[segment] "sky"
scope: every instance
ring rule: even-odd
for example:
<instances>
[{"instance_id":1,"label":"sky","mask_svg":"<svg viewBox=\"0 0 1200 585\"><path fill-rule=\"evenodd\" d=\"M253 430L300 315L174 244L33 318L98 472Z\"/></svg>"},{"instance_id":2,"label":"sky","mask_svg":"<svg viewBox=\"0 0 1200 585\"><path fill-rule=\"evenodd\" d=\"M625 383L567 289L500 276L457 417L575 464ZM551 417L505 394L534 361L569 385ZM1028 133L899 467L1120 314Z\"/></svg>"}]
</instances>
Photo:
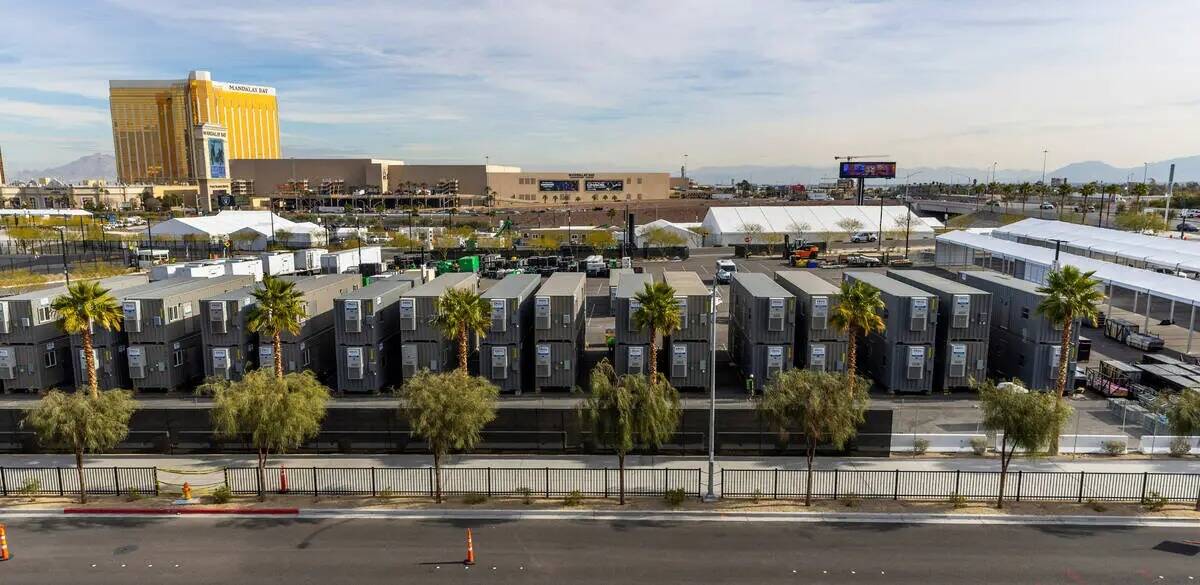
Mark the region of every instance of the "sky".
<instances>
[{"instance_id":1,"label":"sky","mask_svg":"<svg viewBox=\"0 0 1200 585\"><path fill-rule=\"evenodd\" d=\"M1200 13L1191 1L1119 2L824 1L742 0L550 1L312 2L293 0L177 2L165 0L55 1L0 0L5 27L0 39L0 144L9 170L51 167L94 152L113 152L106 86L109 79L178 79L194 69L210 70L215 80L274 86L278 91L284 156L372 156L413 162L510 164L530 168L677 170L687 154L689 166L831 164L835 155L880 154L906 165L1040 169L1045 149L1051 166L1096 159L1122 166L1200 153L1200 42L1194 41Z\"/></svg>"}]
</instances>

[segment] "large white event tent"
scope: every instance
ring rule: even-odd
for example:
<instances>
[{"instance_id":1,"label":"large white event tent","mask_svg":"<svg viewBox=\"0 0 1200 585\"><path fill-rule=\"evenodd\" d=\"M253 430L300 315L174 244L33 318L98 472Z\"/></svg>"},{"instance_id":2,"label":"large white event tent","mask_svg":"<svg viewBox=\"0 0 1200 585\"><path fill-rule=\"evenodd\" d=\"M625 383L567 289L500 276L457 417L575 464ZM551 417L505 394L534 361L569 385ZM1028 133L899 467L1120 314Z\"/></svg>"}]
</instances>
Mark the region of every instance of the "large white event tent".
<instances>
[{"instance_id":1,"label":"large white event tent","mask_svg":"<svg viewBox=\"0 0 1200 585\"><path fill-rule=\"evenodd\" d=\"M710 207L702 223L708 234L707 241L714 246L744 244L749 237L755 243L765 243L760 240L767 234L789 235L793 238L802 237L810 241L830 242L843 240L857 230L888 233L903 232L907 223L910 240L928 240L934 236L934 230L943 226L937 219L920 217L904 206L844 206L780 206ZM846 225L858 225L852 229L847 229Z\"/></svg>"},{"instance_id":2,"label":"large white event tent","mask_svg":"<svg viewBox=\"0 0 1200 585\"><path fill-rule=\"evenodd\" d=\"M1162 237L1057 221L1030 218L992 230L992 236L1021 243L1029 243L1045 247L1054 247L1056 240L1061 242L1061 251L1135 267L1200 273L1200 239L1188 240Z\"/></svg>"},{"instance_id":3,"label":"large white event tent","mask_svg":"<svg viewBox=\"0 0 1200 585\"><path fill-rule=\"evenodd\" d=\"M1043 284L1055 261L1055 250L993 237L988 230L959 230L936 237L936 264L940 267L977 265L995 269L1028 281ZM1060 251L1058 265L1070 265L1086 271L1095 271L1094 277L1105 285L1108 298L1108 308L1105 312L1111 313L1113 287L1133 292L1135 312L1139 295L1146 295L1144 329L1148 324L1154 298L1169 300L1173 319L1176 302L1190 307L1188 321L1189 335L1186 352L1190 352L1192 343L1192 326L1195 321L1196 307L1200 302L1200 281L1086 257Z\"/></svg>"},{"instance_id":4,"label":"large white event tent","mask_svg":"<svg viewBox=\"0 0 1200 585\"><path fill-rule=\"evenodd\" d=\"M239 248L258 250L265 249L267 241L274 234L276 239L285 243L304 246L321 246L327 242L325 229L310 222L294 222L267 211L244 211L226 210L214 215L206 216L174 218L151 226L150 231L153 237L172 237L181 238L189 236L216 243L235 235L246 235L246 238L237 237Z\"/></svg>"}]
</instances>

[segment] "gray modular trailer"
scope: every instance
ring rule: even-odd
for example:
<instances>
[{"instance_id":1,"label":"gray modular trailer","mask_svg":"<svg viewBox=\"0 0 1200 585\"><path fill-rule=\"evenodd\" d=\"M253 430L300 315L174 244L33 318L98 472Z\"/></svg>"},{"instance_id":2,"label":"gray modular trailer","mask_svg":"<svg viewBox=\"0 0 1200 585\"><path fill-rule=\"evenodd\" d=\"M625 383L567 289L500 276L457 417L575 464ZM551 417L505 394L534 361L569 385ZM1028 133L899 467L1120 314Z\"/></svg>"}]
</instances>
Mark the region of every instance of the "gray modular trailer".
<instances>
[{"instance_id":1,"label":"gray modular trailer","mask_svg":"<svg viewBox=\"0 0 1200 585\"><path fill-rule=\"evenodd\" d=\"M14 392L34 392L72 385L73 373L71 363L70 339L66 336L61 336L54 339L35 344L9 345L0 347L0 383L5 391Z\"/></svg>"},{"instance_id":2,"label":"gray modular trailer","mask_svg":"<svg viewBox=\"0 0 1200 585\"><path fill-rule=\"evenodd\" d=\"M638 326L634 317L641 306L635 296L643 292L646 284L653 284L653 276L648 273L634 274L622 276L619 282L616 295L615 328L616 343L628 345L642 345L651 342L649 330Z\"/></svg>"},{"instance_id":3,"label":"gray modular trailer","mask_svg":"<svg viewBox=\"0 0 1200 585\"><path fill-rule=\"evenodd\" d=\"M648 375L651 358L649 344L634 344L630 345L617 343L614 348L614 370L618 375L635 374Z\"/></svg>"},{"instance_id":4,"label":"gray modular trailer","mask_svg":"<svg viewBox=\"0 0 1200 585\"><path fill-rule=\"evenodd\" d=\"M548 278L537 291L534 303L534 336L536 342L553 341L572 341L581 342L585 325L585 288L586 276L582 273L555 273Z\"/></svg>"},{"instance_id":5,"label":"gray modular trailer","mask_svg":"<svg viewBox=\"0 0 1200 585\"><path fill-rule=\"evenodd\" d=\"M836 352L836 343L844 345L847 340L847 333L830 325L830 316L840 300L840 288L809 271L780 271L775 273L775 281L781 286L796 297L795 358L797 367L810 367L810 362L822 369L833 371L844 371L845 360L832 359ZM823 355L828 355L832 358L821 365Z\"/></svg>"},{"instance_id":6,"label":"gray modular trailer","mask_svg":"<svg viewBox=\"0 0 1200 585\"><path fill-rule=\"evenodd\" d=\"M745 336L748 343L778 345L795 343L795 296L774 282L766 274L738 272L734 274L730 285L729 314L730 321L729 334L731 342L736 333Z\"/></svg>"},{"instance_id":7,"label":"gray modular trailer","mask_svg":"<svg viewBox=\"0 0 1200 585\"><path fill-rule=\"evenodd\" d=\"M197 332L173 340L167 343L147 343L143 344L131 343L126 350L131 384L136 391L171 391L189 386L201 380L204 373L201 357L202 353L202 334Z\"/></svg>"},{"instance_id":8,"label":"gray modular trailer","mask_svg":"<svg viewBox=\"0 0 1200 585\"><path fill-rule=\"evenodd\" d=\"M932 392L934 373L933 345L929 344L906 344L890 342L881 337L872 335L864 346L860 345L858 361L881 388L889 392L915 392L928 394Z\"/></svg>"},{"instance_id":9,"label":"gray modular trailer","mask_svg":"<svg viewBox=\"0 0 1200 585\"><path fill-rule=\"evenodd\" d=\"M796 345L795 354L795 367L823 371L841 373L846 371L848 346L848 341L811 341Z\"/></svg>"},{"instance_id":10,"label":"gray modular trailer","mask_svg":"<svg viewBox=\"0 0 1200 585\"><path fill-rule=\"evenodd\" d=\"M541 283L540 276L531 274L510 274L494 285L481 295L488 303L491 309L491 324L481 341L485 344L492 345L517 344L523 346L531 342L533 331L534 294Z\"/></svg>"},{"instance_id":11,"label":"gray modular trailer","mask_svg":"<svg viewBox=\"0 0 1200 585\"><path fill-rule=\"evenodd\" d=\"M918 270L888 270L888 276L939 296L938 311L937 340L935 354L934 391L969 388L973 380L982 381L987 376L987 345L989 337L992 312L992 295L988 292L963 283Z\"/></svg>"},{"instance_id":12,"label":"gray modular trailer","mask_svg":"<svg viewBox=\"0 0 1200 585\"><path fill-rule=\"evenodd\" d=\"M679 389L697 389L706 391L711 389L712 377L712 356L710 343L706 341L671 341L662 351L666 354L665 367L659 370L665 375L672 386Z\"/></svg>"},{"instance_id":13,"label":"gray modular trailer","mask_svg":"<svg viewBox=\"0 0 1200 585\"><path fill-rule=\"evenodd\" d=\"M626 274L634 274L633 268L617 268L610 270L608 288L609 310L610 315L615 315L616 304L616 293L620 278Z\"/></svg>"},{"instance_id":14,"label":"gray modular trailer","mask_svg":"<svg viewBox=\"0 0 1200 585\"><path fill-rule=\"evenodd\" d=\"M940 391L959 389L970 389L973 383L987 379L988 372L989 340L952 340L939 343L934 353L934 389Z\"/></svg>"},{"instance_id":15,"label":"gray modular trailer","mask_svg":"<svg viewBox=\"0 0 1200 585\"><path fill-rule=\"evenodd\" d=\"M532 345L505 344L499 345L484 344L480 346L478 358L480 375L494 384L503 392L511 392L520 393L528 387L533 377L533 370L532 351L524 351L523 348L532 348Z\"/></svg>"},{"instance_id":16,"label":"gray modular trailer","mask_svg":"<svg viewBox=\"0 0 1200 585\"><path fill-rule=\"evenodd\" d=\"M66 286L57 286L0 298L0 345L40 344L65 335L60 325L58 313L51 306L55 299L67 292ZM125 276L101 280L98 284L118 297L121 291L146 285L144 274L141 278Z\"/></svg>"},{"instance_id":17,"label":"gray modular trailer","mask_svg":"<svg viewBox=\"0 0 1200 585\"><path fill-rule=\"evenodd\" d=\"M282 278L295 283L295 290L303 294L303 307L306 317L301 322L299 333L284 332L281 337L285 343L299 343L313 336L323 334L328 331L332 340L335 321L333 311L335 299L352 293L362 287L361 276L353 274L323 274L311 276L291 276Z\"/></svg>"},{"instance_id":18,"label":"gray modular trailer","mask_svg":"<svg viewBox=\"0 0 1200 585\"><path fill-rule=\"evenodd\" d=\"M748 380L752 375L754 382L754 390L761 393L765 388L767 383L776 375L792 368L793 360L791 353L793 349L791 343L769 344L759 344L751 343L744 337L740 335L732 337L729 351L731 358L735 360L744 377Z\"/></svg>"},{"instance_id":19,"label":"gray modular trailer","mask_svg":"<svg viewBox=\"0 0 1200 585\"><path fill-rule=\"evenodd\" d=\"M435 323L437 299L448 290L452 288L466 289L475 292L478 287L479 276L473 273L448 273L437 277L429 282L407 292L399 301L399 328L402 341L406 343L420 341L441 341L445 337Z\"/></svg>"},{"instance_id":20,"label":"gray modular trailer","mask_svg":"<svg viewBox=\"0 0 1200 585\"><path fill-rule=\"evenodd\" d=\"M335 334L332 328L328 328L323 331L317 332L301 339L286 340L281 343L282 364L285 373L312 371L323 384L335 385L336 380L333 374L336 367L335 343L334 342ZM274 349L272 341L268 338L262 338L258 348L258 361L264 367L274 368Z\"/></svg>"},{"instance_id":21,"label":"gray modular trailer","mask_svg":"<svg viewBox=\"0 0 1200 585\"><path fill-rule=\"evenodd\" d=\"M248 286L200 300L200 305L204 371L205 376L236 380L241 379L245 373L258 367L257 358L258 333L250 330L247 321L249 311L256 301L252 295L257 287Z\"/></svg>"},{"instance_id":22,"label":"gray modular trailer","mask_svg":"<svg viewBox=\"0 0 1200 585\"><path fill-rule=\"evenodd\" d=\"M674 289L676 302L680 306L681 320L681 328L669 335L670 341L702 341L706 342L710 340L714 321L711 308L712 300L711 290L706 286L695 272L663 272L663 281Z\"/></svg>"},{"instance_id":23,"label":"gray modular trailer","mask_svg":"<svg viewBox=\"0 0 1200 585\"><path fill-rule=\"evenodd\" d=\"M400 349L400 359L402 380L406 381L422 370L427 370L434 372L448 371L455 368L453 344L442 340L436 341L424 341L402 342Z\"/></svg>"},{"instance_id":24,"label":"gray modular trailer","mask_svg":"<svg viewBox=\"0 0 1200 585\"><path fill-rule=\"evenodd\" d=\"M880 334L871 335L883 337L886 342L919 345L936 343L937 311L937 296L910 285L877 273L855 271L843 273L847 281L865 283L879 290L884 306L885 331Z\"/></svg>"},{"instance_id":25,"label":"gray modular trailer","mask_svg":"<svg viewBox=\"0 0 1200 585\"><path fill-rule=\"evenodd\" d=\"M1025 387L1035 390L1049 390L1056 389L1061 346L1057 344L1031 342L1010 331L994 329L989 344L989 361L994 376L999 380L1018 379ZM1067 367L1067 387L1069 391L1072 386L1076 364L1074 351L1072 350Z\"/></svg>"},{"instance_id":26,"label":"gray modular trailer","mask_svg":"<svg viewBox=\"0 0 1200 585\"><path fill-rule=\"evenodd\" d=\"M123 316L123 331L127 333L130 345L167 344L186 336L201 333L200 300L255 284L253 275L228 275L211 278L194 278L182 279L174 286L121 295Z\"/></svg>"},{"instance_id":27,"label":"gray modular trailer","mask_svg":"<svg viewBox=\"0 0 1200 585\"><path fill-rule=\"evenodd\" d=\"M1037 312L1038 305L1046 298L1046 294L1038 292L1039 284L992 272L980 271L964 271L959 274L961 280L968 285L992 293L992 327L1008 331L1027 341L1038 343L1061 343L1062 328ZM1077 333L1079 329L1078 319L1073 326L1073 333ZM1077 342L1077 335L1073 334L1073 343Z\"/></svg>"},{"instance_id":28,"label":"gray modular trailer","mask_svg":"<svg viewBox=\"0 0 1200 585\"><path fill-rule=\"evenodd\" d=\"M335 345L337 369L337 390L343 392L379 392L391 384L399 385L401 381L399 345L399 341L392 343L380 343L373 345Z\"/></svg>"},{"instance_id":29,"label":"gray modular trailer","mask_svg":"<svg viewBox=\"0 0 1200 585\"><path fill-rule=\"evenodd\" d=\"M533 349L534 353L533 360L534 389L539 392L544 389L570 390L575 387L580 376L581 360L581 344L579 340L570 341L540 341L534 344Z\"/></svg>"},{"instance_id":30,"label":"gray modular trailer","mask_svg":"<svg viewBox=\"0 0 1200 585\"><path fill-rule=\"evenodd\" d=\"M419 284L415 279L406 277L378 280L369 285L336 298L334 302L336 381L336 389L345 392L376 392L385 388L389 382L399 382L399 301L402 295Z\"/></svg>"}]
</instances>

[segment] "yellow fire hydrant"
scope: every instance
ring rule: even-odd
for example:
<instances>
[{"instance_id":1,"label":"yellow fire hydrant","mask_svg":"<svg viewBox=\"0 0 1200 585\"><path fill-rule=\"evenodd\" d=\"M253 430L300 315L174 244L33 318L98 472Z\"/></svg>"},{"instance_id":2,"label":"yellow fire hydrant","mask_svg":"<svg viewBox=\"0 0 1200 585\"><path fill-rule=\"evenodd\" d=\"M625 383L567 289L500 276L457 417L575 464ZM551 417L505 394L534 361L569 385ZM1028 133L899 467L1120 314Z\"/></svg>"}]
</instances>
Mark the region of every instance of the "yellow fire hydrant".
<instances>
[{"instance_id":1,"label":"yellow fire hydrant","mask_svg":"<svg viewBox=\"0 0 1200 585\"><path fill-rule=\"evenodd\" d=\"M192 491L191 487L189 483L185 482L182 487L182 495L184 500L192 500Z\"/></svg>"}]
</instances>

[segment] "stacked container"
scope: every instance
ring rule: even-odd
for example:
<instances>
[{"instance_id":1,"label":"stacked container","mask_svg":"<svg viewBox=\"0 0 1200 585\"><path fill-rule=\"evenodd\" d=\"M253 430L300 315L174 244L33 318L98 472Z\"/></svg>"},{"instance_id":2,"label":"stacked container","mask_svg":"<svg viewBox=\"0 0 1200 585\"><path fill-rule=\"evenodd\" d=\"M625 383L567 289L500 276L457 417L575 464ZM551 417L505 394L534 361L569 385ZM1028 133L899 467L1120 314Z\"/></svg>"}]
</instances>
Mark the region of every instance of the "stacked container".
<instances>
[{"instance_id":1,"label":"stacked container","mask_svg":"<svg viewBox=\"0 0 1200 585\"><path fill-rule=\"evenodd\" d=\"M493 286L482 295L491 308L491 325L480 341L479 364L480 375L489 380L503 391L521 392L532 388L533 352L529 351L533 342L534 294L541 283L540 276L529 274L510 274Z\"/></svg>"},{"instance_id":2,"label":"stacked container","mask_svg":"<svg viewBox=\"0 0 1200 585\"><path fill-rule=\"evenodd\" d=\"M401 346L401 373L403 382L425 369L435 372L452 370L455 366L454 359L457 349L455 340L447 337L435 323L437 299L448 290L455 288L477 291L479 278L475 273L447 273L407 292L399 301L399 326Z\"/></svg>"},{"instance_id":3,"label":"stacked container","mask_svg":"<svg viewBox=\"0 0 1200 585\"><path fill-rule=\"evenodd\" d=\"M289 276L282 279L296 283L294 289L303 295L303 305L306 317L302 319L298 333L283 332L281 336L282 363L285 373L312 371L324 384L334 384L336 380L334 373L336 366L333 308L335 299L360 288L361 280L357 275L324 274L304 277ZM258 362L264 366L274 367L274 348L272 339L260 337Z\"/></svg>"},{"instance_id":4,"label":"stacked container","mask_svg":"<svg viewBox=\"0 0 1200 585\"><path fill-rule=\"evenodd\" d=\"M989 361L993 375L1002 379L1018 379L1029 389L1044 390L1056 388L1063 329L1037 312L1037 308L1048 295L1038 292L1039 285L994 272L966 271L959 275L964 284L992 293L992 310L989 346ZM1071 354L1068 366L1068 385L1070 385L1075 369L1075 349L1078 343L1079 320L1072 325Z\"/></svg>"},{"instance_id":5,"label":"stacked container","mask_svg":"<svg viewBox=\"0 0 1200 585\"><path fill-rule=\"evenodd\" d=\"M635 296L644 291L646 285L653 283L653 276L648 273L621 274L617 285L615 314L615 346L614 365L617 375L632 374L648 374L650 355L649 347L651 339L649 330L640 327L636 324L634 316L641 307Z\"/></svg>"},{"instance_id":6,"label":"stacked container","mask_svg":"<svg viewBox=\"0 0 1200 585\"><path fill-rule=\"evenodd\" d=\"M249 311L256 301L252 295L258 286L248 286L200 300L201 325L203 346L204 372L206 377L215 377L232 380L239 380L248 372L259 367L257 350L258 334L250 330L247 321Z\"/></svg>"},{"instance_id":7,"label":"stacked container","mask_svg":"<svg viewBox=\"0 0 1200 585\"><path fill-rule=\"evenodd\" d=\"M132 387L128 369L127 350L129 344L127 332L123 329L112 331L93 326L92 342L98 385L101 389L110 389L117 388L128 389ZM85 383L87 378L82 341L82 335L75 334L70 337L71 349L71 364L77 385ZM133 297L150 292L180 285L188 279L176 279L149 283L113 291L113 295L119 301L125 296Z\"/></svg>"},{"instance_id":8,"label":"stacked container","mask_svg":"<svg viewBox=\"0 0 1200 585\"><path fill-rule=\"evenodd\" d=\"M937 296L877 273L865 272L846 272L843 277L848 281L865 283L879 290L884 304L885 331L870 334L865 340L859 340L859 356L856 362L865 369L880 387L890 392L917 392L929 394L933 390L934 351L937 321Z\"/></svg>"},{"instance_id":9,"label":"stacked container","mask_svg":"<svg viewBox=\"0 0 1200 585\"><path fill-rule=\"evenodd\" d=\"M608 287L609 311L610 315L615 315L616 305L616 292L619 281L622 275L634 273L633 269L629 268L610 269Z\"/></svg>"},{"instance_id":10,"label":"stacked container","mask_svg":"<svg viewBox=\"0 0 1200 585\"><path fill-rule=\"evenodd\" d=\"M323 248L307 248L309 249L296 250L293 254L293 265L297 273L306 274L312 274L321 272L321 257L328 253L328 250Z\"/></svg>"},{"instance_id":11,"label":"stacked container","mask_svg":"<svg viewBox=\"0 0 1200 585\"><path fill-rule=\"evenodd\" d=\"M297 272L295 264L295 253L291 252L264 252L260 256L262 263L262 268L265 275L272 276L283 276L293 274Z\"/></svg>"},{"instance_id":12,"label":"stacked container","mask_svg":"<svg viewBox=\"0 0 1200 585\"><path fill-rule=\"evenodd\" d=\"M689 389L710 390L712 385L712 348L711 343L715 319L712 307L712 293L695 272L663 272L664 282L675 290L675 299L680 308L681 328L664 337L664 346L667 356L667 367L661 368L671 385L679 389Z\"/></svg>"},{"instance_id":13,"label":"stacked container","mask_svg":"<svg viewBox=\"0 0 1200 585\"><path fill-rule=\"evenodd\" d=\"M544 389L558 389L569 390L575 387L580 372L585 332L585 288L586 276L581 273L556 273L551 275L536 293L534 304L534 389L539 392Z\"/></svg>"},{"instance_id":14,"label":"stacked container","mask_svg":"<svg viewBox=\"0 0 1200 585\"><path fill-rule=\"evenodd\" d=\"M763 274L737 272L733 276L730 288L730 323L728 336L730 357L738 366L747 380L746 387L761 392L772 377L792 367L793 359L792 355L796 323L795 296Z\"/></svg>"},{"instance_id":15,"label":"stacked container","mask_svg":"<svg viewBox=\"0 0 1200 585\"><path fill-rule=\"evenodd\" d=\"M840 299L840 287L833 284L808 271L780 271L775 273L775 281L796 297L796 308L795 367L832 372L845 372L848 343L847 333L830 325L830 318Z\"/></svg>"},{"instance_id":16,"label":"stacked container","mask_svg":"<svg viewBox=\"0 0 1200 585\"><path fill-rule=\"evenodd\" d=\"M322 272L328 274L338 274L358 271L360 265L371 264L377 264L382 262L382 254L380 246L369 246L358 248L352 248L336 252L330 252L323 254L320 258Z\"/></svg>"},{"instance_id":17,"label":"stacked container","mask_svg":"<svg viewBox=\"0 0 1200 585\"><path fill-rule=\"evenodd\" d=\"M337 390L344 392L377 392L385 388L390 381L398 382L400 378L399 341L399 302L402 296L420 284L419 277L396 276L391 278L377 280L370 285L337 297L334 301L334 319L337 372Z\"/></svg>"},{"instance_id":18,"label":"stacked container","mask_svg":"<svg viewBox=\"0 0 1200 585\"><path fill-rule=\"evenodd\" d=\"M936 344L934 354L934 389L940 391L970 388L973 382L986 380L987 374L988 345L990 333L992 294L962 283L917 270L888 270L888 276L939 296Z\"/></svg>"}]
</instances>

